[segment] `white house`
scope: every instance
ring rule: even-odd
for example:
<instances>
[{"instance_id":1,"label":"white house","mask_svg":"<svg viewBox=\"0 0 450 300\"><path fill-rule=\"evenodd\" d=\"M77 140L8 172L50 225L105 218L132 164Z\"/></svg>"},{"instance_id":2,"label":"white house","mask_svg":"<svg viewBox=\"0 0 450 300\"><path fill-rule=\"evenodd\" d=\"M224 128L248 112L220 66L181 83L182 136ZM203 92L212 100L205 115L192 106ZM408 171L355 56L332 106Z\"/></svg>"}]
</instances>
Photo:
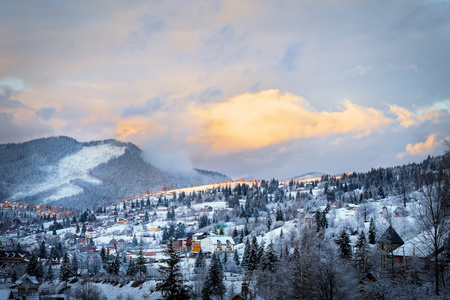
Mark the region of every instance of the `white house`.
<instances>
[{"instance_id":1,"label":"white house","mask_svg":"<svg viewBox=\"0 0 450 300\"><path fill-rule=\"evenodd\" d=\"M201 248L204 253L225 252L234 252L235 243L232 237L228 236L211 235L201 240Z\"/></svg>"}]
</instances>

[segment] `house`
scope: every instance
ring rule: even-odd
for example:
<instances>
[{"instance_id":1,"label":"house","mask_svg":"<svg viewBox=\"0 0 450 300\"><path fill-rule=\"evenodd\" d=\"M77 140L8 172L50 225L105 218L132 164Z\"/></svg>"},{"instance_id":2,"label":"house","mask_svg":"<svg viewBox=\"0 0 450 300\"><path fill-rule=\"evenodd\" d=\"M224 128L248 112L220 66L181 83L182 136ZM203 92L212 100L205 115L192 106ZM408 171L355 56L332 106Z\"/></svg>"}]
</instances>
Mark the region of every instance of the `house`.
<instances>
[{"instance_id":1,"label":"house","mask_svg":"<svg viewBox=\"0 0 450 300\"><path fill-rule=\"evenodd\" d=\"M217 236L213 235L215 236L209 236L201 240L201 248L204 253L225 252L232 252L236 251L234 249L235 243L232 237L228 236Z\"/></svg>"},{"instance_id":2,"label":"house","mask_svg":"<svg viewBox=\"0 0 450 300\"><path fill-rule=\"evenodd\" d=\"M394 259L393 255L393 251L403 245L404 243L398 234L393 228L392 226L389 226L383 234L378 240L377 243L379 247L380 251L380 265L381 269L387 269L389 265L389 261L391 261L391 267L393 263L392 260Z\"/></svg>"},{"instance_id":3,"label":"house","mask_svg":"<svg viewBox=\"0 0 450 300\"><path fill-rule=\"evenodd\" d=\"M401 207L397 207L394 211L395 218L396 217L404 217L408 215L408 213L405 209Z\"/></svg>"},{"instance_id":4,"label":"house","mask_svg":"<svg viewBox=\"0 0 450 300\"><path fill-rule=\"evenodd\" d=\"M85 234L86 238L90 239L91 238L96 238L97 236L97 232L95 230L91 229L90 230L86 230Z\"/></svg>"},{"instance_id":5,"label":"house","mask_svg":"<svg viewBox=\"0 0 450 300\"><path fill-rule=\"evenodd\" d=\"M434 269L434 249L433 245L427 242L427 233L423 232L422 233L404 243L404 244L393 251L393 255L397 263L404 268L408 269L412 267L416 268L429 269ZM438 248L438 255L441 255L444 251L445 246L443 240L442 243Z\"/></svg>"},{"instance_id":6,"label":"house","mask_svg":"<svg viewBox=\"0 0 450 300\"><path fill-rule=\"evenodd\" d=\"M26 273L20 279L16 281L16 286L15 288L17 291L16 295L24 298L33 294L37 294L38 292L39 287L39 283L35 276L31 276Z\"/></svg>"},{"instance_id":7,"label":"house","mask_svg":"<svg viewBox=\"0 0 450 300\"><path fill-rule=\"evenodd\" d=\"M22 265L26 265L28 261L28 258L31 257L31 253L28 251L0 251L0 263L18 264Z\"/></svg>"},{"instance_id":8,"label":"house","mask_svg":"<svg viewBox=\"0 0 450 300\"><path fill-rule=\"evenodd\" d=\"M404 242L393 228L392 226L389 226L380 238L378 239L377 244L378 244L380 249L386 251L391 252L393 251L404 244Z\"/></svg>"}]
</instances>

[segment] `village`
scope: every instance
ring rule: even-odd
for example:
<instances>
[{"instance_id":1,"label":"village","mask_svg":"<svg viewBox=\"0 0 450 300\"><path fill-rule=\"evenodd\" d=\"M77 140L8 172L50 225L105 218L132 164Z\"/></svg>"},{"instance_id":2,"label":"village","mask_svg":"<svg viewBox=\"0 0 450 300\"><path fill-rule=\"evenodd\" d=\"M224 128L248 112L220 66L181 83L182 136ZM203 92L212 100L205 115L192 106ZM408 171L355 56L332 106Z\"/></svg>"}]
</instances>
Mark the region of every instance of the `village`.
<instances>
[{"instance_id":1,"label":"village","mask_svg":"<svg viewBox=\"0 0 450 300\"><path fill-rule=\"evenodd\" d=\"M358 251L358 235L362 230L370 238L372 226L377 225L376 240L370 242L380 249L379 265L384 270L400 277L410 273L411 268L415 267L418 275L421 270L433 268L430 258L432 253L414 227L410 212L421 198L419 193L412 194L406 206L400 197L372 198L356 204L323 196L328 184L316 180L291 182L235 182L161 192L157 194L144 194L110 205L80 212L60 207L38 207L28 204L10 203L5 201L1 206L1 215L12 221L2 225L2 234L0 238L0 279L3 283L3 295L7 294L10 300L32 295L41 297L58 295L63 299L68 299L67 289L70 285L61 281L63 259L66 254L76 272L71 273L71 283L76 284L78 278L90 279L100 284L108 282L113 285L132 285L134 281L146 287L145 292L140 289L139 298L149 297L155 291L155 283L161 278L157 267L164 261L166 246L170 241L180 257L183 277L190 282L195 282L201 275L195 266L200 253L208 261L214 253L221 257L231 295L247 294L256 296L256 291L248 288L248 279L242 269L245 246L253 236L260 245L273 244L274 250L281 254L301 228L327 226L321 233L325 238L335 238L342 232L348 232L354 257ZM37 262L43 272L36 277L26 273L33 255L38 255ZM267 211L262 210L249 217L258 196L266 199ZM130 272L129 266L140 259L145 265L145 273ZM377 281L375 273L358 271L358 280ZM117 270L106 267L112 260L121 258ZM56 282L50 291L48 282ZM419 281L420 276L416 275L415 281ZM114 299L111 293L107 299Z\"/></svg>"}]
</instances>

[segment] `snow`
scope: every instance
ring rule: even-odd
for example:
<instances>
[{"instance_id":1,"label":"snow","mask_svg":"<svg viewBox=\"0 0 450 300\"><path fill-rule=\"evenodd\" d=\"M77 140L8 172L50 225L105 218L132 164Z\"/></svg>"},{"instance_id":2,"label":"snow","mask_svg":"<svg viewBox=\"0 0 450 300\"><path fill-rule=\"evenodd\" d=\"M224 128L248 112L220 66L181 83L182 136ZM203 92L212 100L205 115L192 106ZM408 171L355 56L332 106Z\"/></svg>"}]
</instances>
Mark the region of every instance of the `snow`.
<instances>
[{"instance_id":1,"label":"snow","mask_svg":"<svg viewBox=\"0 0 450 300\"><path fill-rule=\"evenodd\" d=\"M75 196L84 190L72 182L75 180L82 180L89 183L99 184L101 181L93 176L89 175L89 171L101 164L124 154L126 147L120 147L109 144L102 144L93 146L86 146L76 153L60 160L56 166L51 167L47 170L51 174L46 181L38 184L24 186L21 191L13 195L11 199L20 199L28 196L32 196L44 192L50 192L51 194L43 200L43 203L49 203L65 197Z\"/></svg>"}]
</instances>

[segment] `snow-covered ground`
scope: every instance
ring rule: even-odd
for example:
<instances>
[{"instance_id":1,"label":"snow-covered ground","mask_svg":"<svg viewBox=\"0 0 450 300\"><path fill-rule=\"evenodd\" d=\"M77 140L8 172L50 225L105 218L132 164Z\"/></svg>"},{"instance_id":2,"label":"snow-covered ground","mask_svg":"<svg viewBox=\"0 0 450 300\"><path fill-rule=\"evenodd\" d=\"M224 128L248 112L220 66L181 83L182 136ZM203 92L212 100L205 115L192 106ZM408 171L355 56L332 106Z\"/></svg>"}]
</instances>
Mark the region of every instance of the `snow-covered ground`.
<instances>
[{"instance_id":1,"label":"snow-covered ground","mask_svg":"<svg viewBox=\"0 0 450 300\"><path fill-rule=\"evenodd\" d=\"M94 146L86 146L76 153L61 159L57 165L49 168L47 171L51 174L44 182L34 185L26 185L22 187L19 192L10 197L15 200L45 192L52 193L44 199L44 203L49 203L63 198L72 196L82 192L82 188L72 183L72 181L77 179L96 184L101 183L99 179L89 175L89 171L99 165L124 154L126 147L120 147L109 144L103 144Z\"/></svg>"}]
</instances>

